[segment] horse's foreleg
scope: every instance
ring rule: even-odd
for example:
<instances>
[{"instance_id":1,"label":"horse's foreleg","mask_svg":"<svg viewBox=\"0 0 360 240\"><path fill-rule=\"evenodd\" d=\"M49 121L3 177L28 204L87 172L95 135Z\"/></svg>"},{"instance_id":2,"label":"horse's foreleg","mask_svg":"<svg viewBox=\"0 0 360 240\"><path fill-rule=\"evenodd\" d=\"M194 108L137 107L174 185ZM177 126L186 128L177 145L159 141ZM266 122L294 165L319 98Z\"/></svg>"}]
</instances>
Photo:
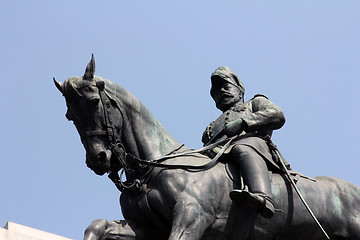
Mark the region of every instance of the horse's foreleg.
<instances>
[{"instance_id":1,"label":"horse's foreleg","mask_svg":"<svg viewBox=\"0 0 360 240\"><path fill-rule=\"evenodd\" d=\"M189 197L178 198L182 200L175 205L171 232L168 240L196 240L201 239L205 231L209 225L211 221L212 215L206 213L199 203L193 198L188 196Z\"/></svg>"},{"instance_id":2,"label":"horse's foreleg","mask_svg":"<svg viewBox=\"0 0 360 240\"><path fill-rule=\"evenodd\" d=\"M108 221L103 219L99 219L94 221L86 228L84 236L84 240L116 240L145 239L145 235L143 231L130 222L125 220L115 221Z\"/></svg>"},{"instance_id":3,"label":"horse's foreleg","mask_svg":"<svg viewBox=\"0 0 360 240\"><path fill-rule=\"evenodd\" d=\"M84 235L84 240L99 240L104 239L107 226L109 223L107 220L103 219L97 219L99 220L94 220L86 229Z\"/></svg>"}]
</instances>

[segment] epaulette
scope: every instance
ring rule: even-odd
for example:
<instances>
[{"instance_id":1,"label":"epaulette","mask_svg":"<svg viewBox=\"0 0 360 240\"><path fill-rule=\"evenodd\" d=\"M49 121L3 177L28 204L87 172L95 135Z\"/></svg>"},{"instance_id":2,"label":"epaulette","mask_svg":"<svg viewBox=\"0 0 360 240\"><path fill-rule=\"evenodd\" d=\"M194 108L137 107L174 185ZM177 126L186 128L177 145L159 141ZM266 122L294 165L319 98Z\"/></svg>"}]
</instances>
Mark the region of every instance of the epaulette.
<instances>
[{"instance_id":1,"label":"epaulette","mask_svg":"<svg viewBox=\"0 0 360 240\"><path fill-rule=\"evenodd\" d=\"M257 94L251 99L255 99L257 97L263 97L267 99L268 99L268 97L262 94Z\"/></svg>"}]
</instances>

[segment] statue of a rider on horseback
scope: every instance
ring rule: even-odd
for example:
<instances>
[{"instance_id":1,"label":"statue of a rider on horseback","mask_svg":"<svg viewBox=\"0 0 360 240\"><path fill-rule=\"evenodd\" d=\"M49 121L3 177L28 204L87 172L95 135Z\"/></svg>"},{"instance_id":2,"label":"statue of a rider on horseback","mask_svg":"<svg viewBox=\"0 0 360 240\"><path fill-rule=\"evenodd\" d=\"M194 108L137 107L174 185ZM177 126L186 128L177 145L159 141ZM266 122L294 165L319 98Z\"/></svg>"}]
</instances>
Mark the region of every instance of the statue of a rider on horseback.
<instances>
[{"instance_id":1,"label":"statue of a rider on horseback","mask_svg":"<svg viewBox=\"0 0 360 240\"><path fill-rule=\"evenodd\" d=\"M181 144L167 132L146 107L130 92L111 81L94 75L95 63L93 56L83 76L70 78L61 83L54 80L56 86L65 98L67 106L67 118L74 122L86 151L86 164L98 175L108 174L111 179L122 193L120 199L124 220L116 221L96 220L86 229L84 239L88 240L109 239L167 239L171 240L230 239L290 239L294 240L313 239L344 239L351 240L360 239L360 188L346 181L331 177L317 177L311 180L296 172L296 184L289 172L290 167L270 139L273 131L282 127L285 121L283 111L263 95L257 94L250 100L244 103L244 86L233 71L226 67L218 67L211 76L212 87L210 92L218 108L224 113L206 128L202 140L205 146L196 151ZM125 173L126 183L118 173L119 169ZM234 177L241 175L244 184L240 184ZM219 160L221 155L228 164L221 164ZM268 170L274 172L270 181ZM313 214L306 202L313 208ZM300 192L304 193L305 200Z\"/></svg>"}]
</instances>

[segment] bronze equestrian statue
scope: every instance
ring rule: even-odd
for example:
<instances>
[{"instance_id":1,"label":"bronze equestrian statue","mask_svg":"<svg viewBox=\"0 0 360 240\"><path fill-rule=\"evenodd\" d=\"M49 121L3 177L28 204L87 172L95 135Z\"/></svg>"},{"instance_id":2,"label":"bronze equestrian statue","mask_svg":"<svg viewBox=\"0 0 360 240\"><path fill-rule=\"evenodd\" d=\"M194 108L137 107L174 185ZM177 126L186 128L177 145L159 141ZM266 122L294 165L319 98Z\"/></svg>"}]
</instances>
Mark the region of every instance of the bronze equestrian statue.
<instances>
[{"instance_id":1,"label":"bronze equestrian statue","mask_svg":"<svg viewBox=\"0 0 360 240\"><path fill-rule=\"evenodd\" d=\"M120 203L125 220L109 221L101 219L93 221L85 231L84 240L117 239L159 239L182 240L217 239L270 239L274 240L283 239L295 240L300 239L318 240L327 239L313 220L285 174L269 163L272 159L263 158L256 160L263 166L255 169L255 174L260 175L258 182L251 182L243 169L254 169L236 160L231 160L238 146L245 145L253 149L245 151L259 150L257 143L242 144L241 134L266 132L281 127L283 120L278 123L262 129L251 126L251 121L245 117L230 126L233 118L223 121L217 120L206 132L204 139L210 143L201 150L211 151L209 155L216 155L213 159L202 153L190 149L178 143L161 125L141 102L126 90L113 82L95 75L95 61L92 57L83 77L72 77L61 83L55 80L55 84L65 98L67 106L66 117L74 122L86 151L86 165L99 175L107 174L121 192ZM290 172L298 188L331 239L360 239L360 188L346 181L331 177L317 177L313 179L296 172ZM230 200L229 193L235 189L239 190L240 197L234 196L235 201L240 200L240 208ZM255 208L246 207L253 197L255 201ZM264 96L258 96L252 101L268 101ZM225 124L225 130L216 129L215 125ZM117 174L120 170L125 173L126 181ZM228 140L221 136L234 135ZM220 146L221 150L209 150ZM271 171L266 175L266 167ZM258 189L259 184L265 185ZM246 197L242 197L243 191Z\"/></svg>"}]
</instances>

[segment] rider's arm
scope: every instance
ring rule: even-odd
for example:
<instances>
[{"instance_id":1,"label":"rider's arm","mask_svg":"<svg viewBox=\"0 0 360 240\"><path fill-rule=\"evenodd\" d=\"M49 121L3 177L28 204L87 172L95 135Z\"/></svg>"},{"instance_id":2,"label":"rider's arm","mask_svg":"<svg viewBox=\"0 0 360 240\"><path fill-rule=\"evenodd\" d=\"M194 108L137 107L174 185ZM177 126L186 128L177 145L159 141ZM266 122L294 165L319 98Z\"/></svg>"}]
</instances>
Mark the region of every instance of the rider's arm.
<instances>
[{"instance_id":1,"label":"rider's arm","mask_svg":"<svg viewBox=\"0 0 360 240\"><path fill-rule=\"evenodd\" d=\"M251 110L247 114L242 117L243 124L246 132L251 132L269 130L273 130L281 128L285 122L285 118L283 112L280 107L273 103L269 100L263 95L257 95L251 100Z\"/></svg>"}]
</instances>

